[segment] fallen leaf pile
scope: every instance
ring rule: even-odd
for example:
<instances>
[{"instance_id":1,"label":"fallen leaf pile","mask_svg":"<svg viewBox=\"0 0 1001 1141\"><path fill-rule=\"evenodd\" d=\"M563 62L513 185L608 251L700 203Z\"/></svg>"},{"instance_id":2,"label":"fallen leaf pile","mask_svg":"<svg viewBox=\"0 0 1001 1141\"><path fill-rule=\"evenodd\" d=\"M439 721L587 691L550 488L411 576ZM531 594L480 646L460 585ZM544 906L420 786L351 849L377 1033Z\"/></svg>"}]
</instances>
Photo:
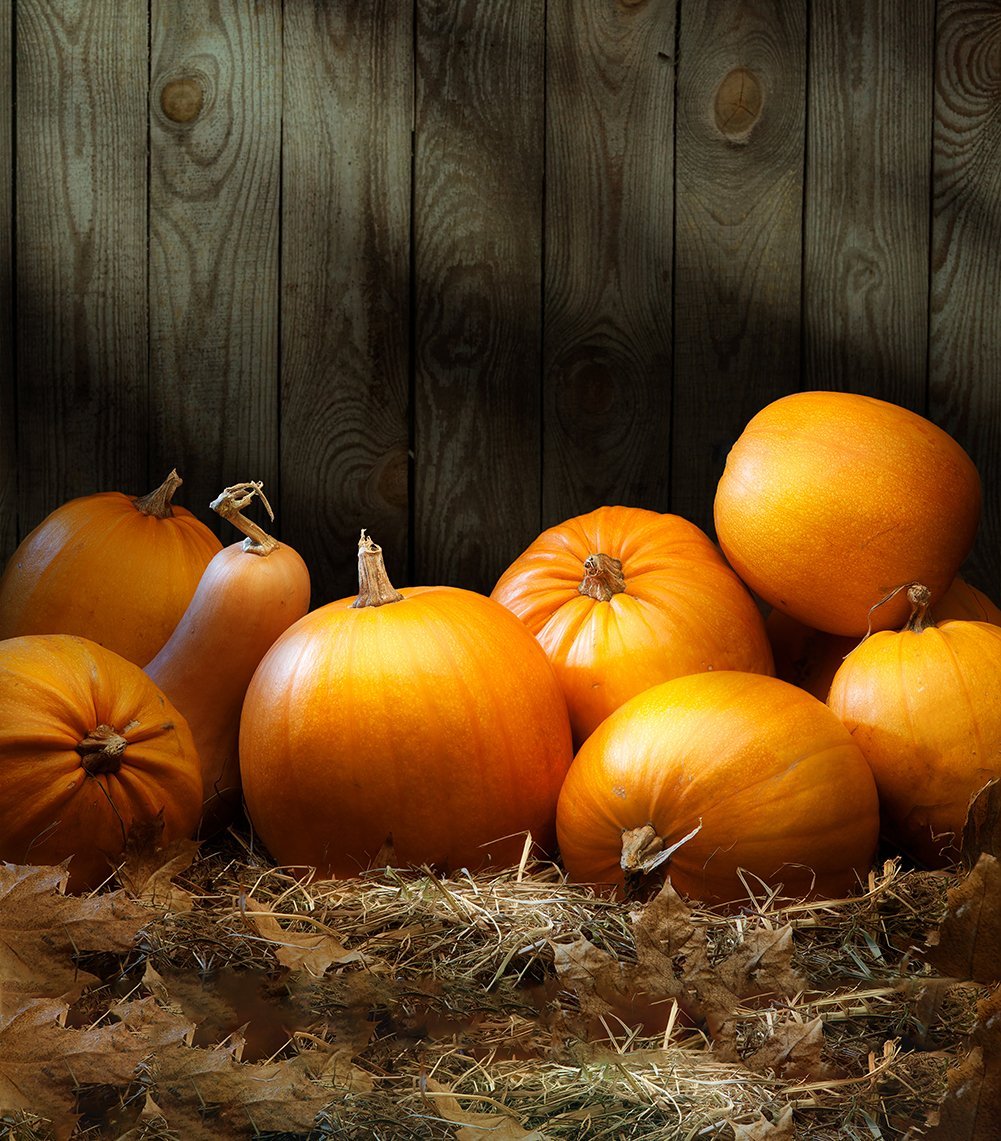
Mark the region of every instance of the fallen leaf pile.
<instances>
[{"instance_id":1,"label":"fallen leaf pile","mask_svg":"<svg viewBox=\"0 0 1001 1141\"><path fill-rule=\"evenodd\" d=\"M900 1137L966 1141L994 1138L1001 1115L1001 871L998 864L1001 794L994 785L972 805L960 873L905 871L890 861L854 899L803 903L759 893L733 914L698 909L667 886L646 902L614 902L567 883L553 865L447 878L386 867L350 881L310 883L293 879L233 834L214 851L186 844L160 848L156 829L135 837L115 879L91 897L66 896L66 869L0 866L0 1135L27 1141L72 1138L309 1138L534 1141L598 1137L664 1139L701 1132L728 1140Z\"/></svg>"}]
</instances>

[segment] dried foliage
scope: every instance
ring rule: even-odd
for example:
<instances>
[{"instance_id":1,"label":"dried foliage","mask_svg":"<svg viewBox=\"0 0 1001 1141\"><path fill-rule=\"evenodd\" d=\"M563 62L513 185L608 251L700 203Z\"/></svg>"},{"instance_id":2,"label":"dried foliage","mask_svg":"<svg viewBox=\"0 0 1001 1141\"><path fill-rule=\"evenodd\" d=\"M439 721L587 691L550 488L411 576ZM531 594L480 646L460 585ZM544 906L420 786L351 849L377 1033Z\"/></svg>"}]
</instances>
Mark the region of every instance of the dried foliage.
<instances>
[{"instance_id":1,"label":"dried foliage","mask_svg":"<svg viewBox=\"0 0 1001 1141\"><path fill-rule=\"evenodd\" d=\"M236 830L212 847L159 846L155 832L134 839L118 877L87 898L65 896L65 869L0 867L0 1135L24 1141L72 1137L178 1138L547 1139L718 1137L728 1139L941 1137L966 1141L988 1136L999 1115L998 878L988 839L993 802L982 802L977 854L966 873L926 873L886 862L853 899L805 902L781 899L752 884L744 907L726 912L695 908L667 886L646 902L617 902L566 882L557 866L527 862L505 872L443 876L386 867L345 882L304 882L275 867Z\"/></svg>"}]
</instances>

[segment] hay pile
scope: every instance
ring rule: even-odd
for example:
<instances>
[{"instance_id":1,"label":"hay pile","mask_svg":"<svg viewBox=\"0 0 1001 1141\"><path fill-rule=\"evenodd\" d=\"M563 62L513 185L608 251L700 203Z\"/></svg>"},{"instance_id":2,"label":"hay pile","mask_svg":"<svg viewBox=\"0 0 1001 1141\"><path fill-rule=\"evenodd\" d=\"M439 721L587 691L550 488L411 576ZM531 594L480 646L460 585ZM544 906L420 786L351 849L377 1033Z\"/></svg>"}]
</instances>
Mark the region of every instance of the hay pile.
<instances>
[{"instance_id":1,"label":"hay pile","mask_svg":"<svg viewBox=\"0 0 1001 1141\"><path fill-rule=\"evenodd\" d=\"M954 1140L983 1135L964 1128L964 1081L996 1077L997 937L981 923L963 929L971 896L997 916L997 859L984 854L969 875L908 870L887 860L851 900L790 902L750 883L747 904L731 914L693 907L667 887L647 901L615 902L566 882L558 866L526 860L517 869L478 875L381 868L346 882L307 882L277 868L236 831L212 846L159 849L146 837L103 891L80 903L62 895L51 869L10 869L0 900L0 924L9 949L33 922L37 963L0 996L15 1027L34 1015L33 1032L0 1040L0 1092L13 1101L0 1116L0 1136L30 1141L56 1137L203 1138L495 1139L866 1138L913 1136L942 1112L953 1114L936 1135ZM61 954L77 980L37 965ZM37 1067L50 1085L30 1083ZM57 928L80 936L53 940ZM38 1058L42 1038L54 1047Z\"/></svg>"}]
</instances>

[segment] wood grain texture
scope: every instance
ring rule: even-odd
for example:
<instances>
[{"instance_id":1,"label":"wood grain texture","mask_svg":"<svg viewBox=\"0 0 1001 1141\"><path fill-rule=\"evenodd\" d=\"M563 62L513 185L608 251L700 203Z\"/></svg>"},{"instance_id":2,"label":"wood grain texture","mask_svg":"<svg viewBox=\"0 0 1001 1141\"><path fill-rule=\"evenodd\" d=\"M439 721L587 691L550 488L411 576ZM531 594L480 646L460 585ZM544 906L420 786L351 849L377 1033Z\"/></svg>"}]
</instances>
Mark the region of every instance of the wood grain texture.
<instances>
[{"instance_id":1,"label":"wood grain texture","mask_svg":"<svg viewBox=\"0 0 1001 1141\"><path fill-rule=\"evenodd\" d=\"M383 548L390 575L401 584L408 580L409 459L410 197L413 66L413 18L408 6L389 0L362 5L346 0L317 5L310 0L286 0L284 11L284 69L282 297L283 352L281 394L282 533L311 566L314 605L357 592L357 540L364 526Z\"/></svg>"},{"instance_id":2,"label":"wood grain texture","mask_svg":"<svg viewBox=\"0 0 1001 1141\"><path fill-rule=\"evenodd\" d=\"M207 5L196 0L153 0L150 111L150 216L151 476L158 479L175 466L186 482L176 498L230 541L236 536L208 511L208 503L227 485L250 479L262 480L281 518L278 472L278 254L281 111L281 9L278 3L249 4L228 0Z\"/></svg>"},{"instance_id":3,"label":"wood grain texture","mask_svg":"<svg viewBox=\"0 0 1001 1141\"><path fill-rule=\"evenodd\" d=\"M612 502L668 510L672 361L673 159L675 8L673 0L657 3L584 3L563 0L549 5L547 37L547 107L544 350L543 526Z\"/></svg>"},{"instance_id":4,"label":"wood grain texture","mask_svg":"<svg viewBox=\"0 0 1001 1141\"><path fill-rule=\"evenodd\" d=\"M146 5L139 0L108 4L76 0L19 0L16 6L16 355L18 364L19 516L24 533L66 499L102 489L141 493L146 486L147 344L146 293L146 123L148 46Z\"/></svg>"},{"instance_id":5,"label":"wood grain texture","mask_svg":"<svg viewBox=\"0 0 1001 1141\"><path fill-rule=\"evenodd\" d=\"M13 216L13 139L11 127L13 84L0 82L0 568L4 565L17 545L17 472L15 375L14 368ZM0 0L0 77L13 74L12 15L12 0Z\"/></svg>"},{"instance_id":6,"label":"wood grain texture","mask_svg":"<svg viewBox=\"0 0 1001 1141\"><path fill-rule=\"evenodd\" d=\"M810 8L809 122L804 258L804 388L838 389L877 395L923 413L926 409L930 182L928 172L932 127L935 0L814 0Z\"/></svg>"},{"instance_id":7,"label":"wood grain texture","mask_svg":"<svg viewBox=\"0 0 1001 1141\"><path fill-rule=\"evenodd\" d=\"M680 20L676 161L676 230L674 414L672 432L671 508L710 532L713 496L729 449L746 422L765 403L799 386L806 41L805 10L800 0L684 0Z\"/></svg>"},{"instance_id":8,"label":"wood grain texture","mask_svg":"<svg viewBox=\"0 0 1001 1141\"><path fill-rule=\"evenodd\" d=\"M984 488L984 513L977 544L966 572L970 580L996 598L1001 597L1001 500L996 492L1001 482L1001 259L998 252L1001 247L1001 0L939 0L935 76L935 111L933 177L933 245L930 346L930 414L966 447L980 470Z\"/></svg>"},{"instance_id":9,"label":"wood grain texture","mask_svg":"<svg viewBox=\"0 0 1001 1141\"><path fill-rule=\"evenodd\" d=\"M418 0L414 208L415 262L414 526L417 581L453 583L488 591L503 569L536 535L540 519L541 231L544 115L543 96L544 3L539 0Z\"/></svg>"}]
</instances>

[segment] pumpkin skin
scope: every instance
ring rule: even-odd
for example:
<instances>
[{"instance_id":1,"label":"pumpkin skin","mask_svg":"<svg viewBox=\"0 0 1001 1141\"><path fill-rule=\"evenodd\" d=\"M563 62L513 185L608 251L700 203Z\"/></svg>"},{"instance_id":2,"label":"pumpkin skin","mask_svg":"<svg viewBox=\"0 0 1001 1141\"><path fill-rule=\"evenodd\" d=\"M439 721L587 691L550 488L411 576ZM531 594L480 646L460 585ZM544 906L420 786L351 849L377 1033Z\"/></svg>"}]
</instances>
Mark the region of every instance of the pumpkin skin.
<instances>
[{"instance_id":1,"label":"pumpkin skin","mask_svg":"<svg viewBox=\"0 0 1001 1141\"><path fill-rule=\"evenodd\" d=\"M207 838L232 824L240 810L239 733L241 709L248 685L260 661L281 633L309 611L310 575L302 558L291 546L277 542L240 513L261 486L249 483L227 488L211 505L247 534L247 538L223 548L210 561L187 608L170 639L144 670L188 721L200 759L205 800L199 831L200 838Z\"/></svg>"},{"instance_id":2,"label":"pumpkin skin","mask_svg":"<svg viewBox=\"0 0 1001 1141\"><path fill-rule=\"evenodd\" d=\"M501 576L491 595L518 616L544 647L566 697L577 748L611 712L635 695L656 684L684 674L727 669L770 674L774 666L762 616L753 599L704 532L683 518L639 508L612 506L574 518L543 532ZM624 588L605 598L581 593L588 560L602 554L620 562Z\"/></svg>"},{"instance_id":3,"label":"pumpkin skin","mask_svg":"<svg viewBox=\"0 0 1001 1141\"><path fill-rule=\"evenodd\" d=\"M598 727L576 756L559 798L557 824L560 851L570 879L624 890L623 841L648 824L667 849L695 831L659 869L680 893L710 903L730 903L748 896L737 870L741 868L770 884L782 883L785 896L838 896L850 892L867 873L878 839L878 801L872 773L844 726L817 699L779 679L734 671L690 675L658 685L630 700Z\"/></svg>"},{"instance_id":4,"label":"pumpkin skin","mask_svg":"<svg viewBox=\"0 0 1001 1141\"><path fill-rule=\"evenodd\" d=\"M183 507L171 505L170 498L181 481L174 471L160 488L141 499L116 492L103 492L73 499L52 512L24 539L10 559L0 582L0 639L28 634L67 633L85 637L142 666L151 659L166 642L190 601L207 563L223 545L208 527Z\"/></svg>"},{"instance_id":5,"label":"pumpkin skin","mask_svg":"<svg viewBox=\"0 0 1001 1141\"><path fill-rule=\"evenodd\" d=\"M829 707L846 725L873 770L880 797L884 832L886 838L928 867L943 867L957 858L970 797L1001 774L1001 627L977 621L951 620L929 625L920 607L902 631L879 631L853 650L834 676L828 698Z\"/></svg>"},{"instance_id":6,"label":"pumpkin skin","mask_svg":"<svg viewBox=\"0 0 1001 1141\"><path fill-rule=\"evenodd\" d=\"M0 641L0 858L16 863L57 864L69 858L69 890L91 890L105 880L124 854L126 836L132 824L151 823L163 812L163 843L193 834L201 808L202 788L197 752L186 722L139 667L91 641L70 635L32 635ZM104 738L111 747L102 752Z\"/></svg>"},{"instance_id":7,"label":"pumpkin skin","mask_svg":"<svg viewBox=\"0 0 1001 1141\"><path fill-rule=\"evenodd\" d=\"M716 534L727 559L744 582L766 602L808 626L837 634L861 637L867 630L871 608L897 587L919 580L930 588L933 607L948 588L972 546L981 511L980 479L971 458L951 436L924 418L897 405L864 396L839 392L804 392L785 396L755 414L731 449L714 500ZM873 630L901 626L909 611L902 597L872 612Z\"/></svg>"},{"instance_id":8,"label":"pumpkin skin","mask_svg":"<svg viewBox=\"0 0 1001 1141\"><path fill-rule=\"evenodd\" d=\"M822 701L826 701L833 678L845 658L860 643L858 638L827 633L807 627L780 611L772 610L766 621L766 628L773 650L776 676L806 690ZM958 576L935 608L935 615L939 620L952 619L979 620L1001 626L1001 610L983 593Z\"/></svg>"},{"instance_id":9,"label":"pumpkin skin","mask_svg":"<svg viewBox=\"0 0 1001 1141\"><path fill-rule=\"evenodd\" d=\"M249 685L241 719L240 763L247 814L272 855L283 864L315 867L321 876L353 876L368 866L391 838L394 863L452 869L517 863L528 831L545 850L553 849L556 799L572 755L570 729L563 696L542 650L517 618L487 597L458 588L417 586L378 602L366 583L365 559L382 554L374 545L359 550L364 585L357 601L347 597L314 610L286 631L266 654Z\"/></svg>"}]
</instances>

